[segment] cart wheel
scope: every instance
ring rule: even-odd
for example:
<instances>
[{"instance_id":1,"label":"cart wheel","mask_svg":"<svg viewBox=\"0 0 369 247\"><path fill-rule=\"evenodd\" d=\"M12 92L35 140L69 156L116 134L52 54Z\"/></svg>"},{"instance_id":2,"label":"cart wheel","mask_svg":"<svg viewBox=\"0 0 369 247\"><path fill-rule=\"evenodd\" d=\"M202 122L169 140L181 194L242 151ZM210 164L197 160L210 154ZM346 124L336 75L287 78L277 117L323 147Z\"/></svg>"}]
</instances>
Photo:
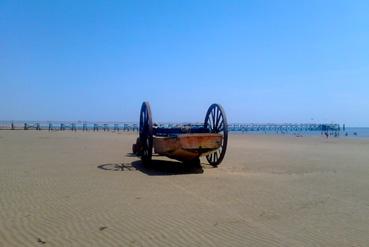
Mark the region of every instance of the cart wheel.
<instances>
[{"instance_id":1,"label":"cart wheel","mask_svg":"<svg viewBox=\"0 0 369 247\"><path fill-rule=\"evenodd\" d=\"M152 117L150 105L148 102L143 102L140 113L139 135L140 143L142 146L141 159L144 163L148 163L150 162L152 157L153 139L153 134Z\"/></svg>"},{"instance_id":2,"label":"cart wheel","mask_svg":"<svg viewBox=\"0 0 369 247\"><path fill-rule=\"evenodd\" d=\"M217 104L212 104L208 110L205 118L204 127L209 129L211 133L218 133L223 135L222 142L220 148L206 156L206 158L211 166L217 167L222 161L225 155L227 147L228 135L228 126L226 116L224 111L221 105Z\"/></svg>"}]
</instances>

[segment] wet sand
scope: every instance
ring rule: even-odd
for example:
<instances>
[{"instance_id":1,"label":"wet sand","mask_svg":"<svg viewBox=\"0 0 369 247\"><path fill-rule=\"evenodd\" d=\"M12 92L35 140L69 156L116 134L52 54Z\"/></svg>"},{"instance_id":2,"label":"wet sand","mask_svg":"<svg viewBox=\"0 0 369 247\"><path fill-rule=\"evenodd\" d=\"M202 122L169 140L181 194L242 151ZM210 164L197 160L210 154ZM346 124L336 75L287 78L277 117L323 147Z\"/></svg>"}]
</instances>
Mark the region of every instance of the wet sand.
<instances>
[{"instance_id":1,"label":"wet sand","mask_svg":"<svg viewBox=\"0 0 369 247\"><path fill-rule=\"evenodd\" d=\"M188 168L177 162L154 156L155 161L152 167L144 167L138 159L130 155L132 145L137 134L115 133L24 131L12 131L2 130L0 134L0 246L223 246L369 246L369 139L327 139L319 137L287 137L230 135L227 155L220 167L215 169L203 163L202 168Z\"/></svg>"}]
</instances>

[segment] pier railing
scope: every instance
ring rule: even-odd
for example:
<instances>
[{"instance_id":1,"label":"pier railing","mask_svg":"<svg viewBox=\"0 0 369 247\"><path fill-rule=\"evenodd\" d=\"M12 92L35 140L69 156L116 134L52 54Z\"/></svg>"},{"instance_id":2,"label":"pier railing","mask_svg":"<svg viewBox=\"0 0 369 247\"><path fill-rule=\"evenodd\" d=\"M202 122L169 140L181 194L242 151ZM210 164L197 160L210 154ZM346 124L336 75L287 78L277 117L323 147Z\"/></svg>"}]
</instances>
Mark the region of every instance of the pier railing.
<instances>
[{"instance_id":1,"label":"pier railing","mask_svg":"<svg viewBox=\"0 0 369 247\"><path fill-rule=\"evenodd\" d=\"M229 131L246 132L256 132L260 131L264 132L268 132L272 131L276 132L280 132L303 131L340 131L341 129L340 125L338 124L297 124L293 123L277 124L269 123L271 124L230 124L229 127Z\"/></svg>"},{"instance_id":2,"label":"pier railing","mask_svg":"<svg viewBox=\"0 0 369 247\"><path fill-rule=\"evenodd\" d=\"M96 132L101 131L112 131L116 132L123 131L127 132L130 131L138 131L138 123L112 122L101 123L79 122L29 122L19 123L10 122L0 124L0 129L19 130L19 129L28 130L66 131L92 131ZM310 131L340 131L342 127L338 124L328 124L324 123L320 124L314 123L304 123L300 124L292 123L283 123L279 124L269 123L232 123L228 125L229 132L277 132L275 133ZM200 123L185 124L181 123L160 123L156 126L168 128L186 125L203 125Z\"/></svg>"}]
</instances>

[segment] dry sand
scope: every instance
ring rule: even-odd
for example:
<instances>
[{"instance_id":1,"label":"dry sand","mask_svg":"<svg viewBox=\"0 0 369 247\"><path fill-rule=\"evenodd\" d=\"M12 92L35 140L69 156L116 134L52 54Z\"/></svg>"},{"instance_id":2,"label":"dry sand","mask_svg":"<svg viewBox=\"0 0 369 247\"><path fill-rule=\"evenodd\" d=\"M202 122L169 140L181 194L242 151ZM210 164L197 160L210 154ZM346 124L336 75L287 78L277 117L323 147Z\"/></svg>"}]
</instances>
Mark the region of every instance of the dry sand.
<instances>
[{"instance_id":1,"label":"dry sand","mask_svg":"<svg viewBox=\"0 0 369 247\"><path fill-rule=\"evenodd\" d=\"M156 157L165 161L155 162L152 168L144 168L136 157L129 156L131 145L135 140L136 134L64 132L10 131L0 131L0 246L218 246L369 246L369 140L327 139L316 137L303 137L231 136L227 155L220 167L215 169L204 164L202 169L186 169L179 163Z\"/></svg>"}]
</instances>

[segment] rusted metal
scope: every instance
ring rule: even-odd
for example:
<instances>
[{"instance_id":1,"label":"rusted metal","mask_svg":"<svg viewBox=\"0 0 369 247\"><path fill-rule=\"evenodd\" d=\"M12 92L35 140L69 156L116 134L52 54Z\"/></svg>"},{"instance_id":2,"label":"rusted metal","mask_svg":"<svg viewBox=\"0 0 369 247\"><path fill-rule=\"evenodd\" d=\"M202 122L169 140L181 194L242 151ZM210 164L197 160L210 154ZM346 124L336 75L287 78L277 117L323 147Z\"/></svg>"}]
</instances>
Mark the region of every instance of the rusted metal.
<instances>
[{"instance_id":1,"label":"rusted metal","mask_svg":"<svg viewBox=\"0 0 369 247\"><path fill-rule=\"evenodd\" d=\"M185 161L189 160L193 160L203 155L205 155L217 149L221 146L222 140L222 136L218 134L182 134L177 136L167 137L154 137L154 149L155 153L179 160Z\"/></svg>"}]
</instances>

